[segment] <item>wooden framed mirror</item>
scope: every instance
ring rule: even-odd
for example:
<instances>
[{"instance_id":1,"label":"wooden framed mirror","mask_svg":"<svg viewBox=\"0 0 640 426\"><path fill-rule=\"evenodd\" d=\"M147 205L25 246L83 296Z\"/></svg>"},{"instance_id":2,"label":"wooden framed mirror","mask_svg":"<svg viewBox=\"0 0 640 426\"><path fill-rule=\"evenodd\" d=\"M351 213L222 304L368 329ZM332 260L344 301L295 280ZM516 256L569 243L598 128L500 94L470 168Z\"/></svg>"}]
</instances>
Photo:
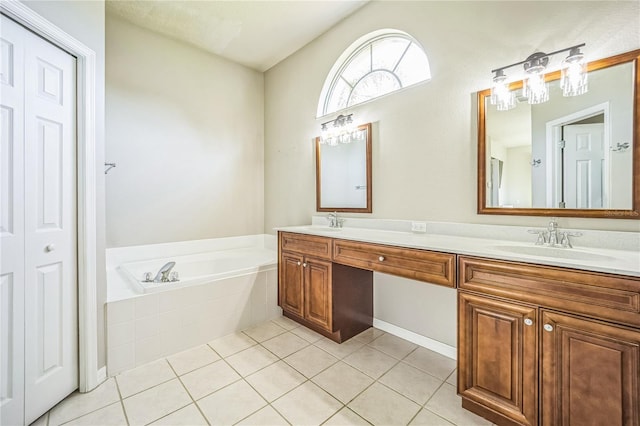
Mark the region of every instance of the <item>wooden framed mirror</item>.
<instances>
[{"instance_id":1,"label":"wooden framed mirror","mask_svg":"<svg viewBox=\"0 0 640 426\"><path fill-rule=\"evenodd\" d=\"M361 138L352 139L345 143L339 143L335 145L322 144L320 137L316 138L316 203L318 212L339 212L372 213L371 146L372 148L371 123L368 123L357 127L363 133Z\"/></svg>"},{"instance_id":2,"label":"wooden framed mirror","mask_svg":"<svg viewBox=\"0 0 640 426\"><path fill-rule=\"evenodd\" d=\"M490 88L478 93L478 214L640 219L640 93L640 76L638 70L640 49L593 62L588 63L589 91L581 96L563 97L559 83L560 71L547 74L550 101L532 106L522 96L522 81L511 83L509 89L516 92L517 107L508 111L498 111L490 102Z\"/></svg>"}]
</instances>

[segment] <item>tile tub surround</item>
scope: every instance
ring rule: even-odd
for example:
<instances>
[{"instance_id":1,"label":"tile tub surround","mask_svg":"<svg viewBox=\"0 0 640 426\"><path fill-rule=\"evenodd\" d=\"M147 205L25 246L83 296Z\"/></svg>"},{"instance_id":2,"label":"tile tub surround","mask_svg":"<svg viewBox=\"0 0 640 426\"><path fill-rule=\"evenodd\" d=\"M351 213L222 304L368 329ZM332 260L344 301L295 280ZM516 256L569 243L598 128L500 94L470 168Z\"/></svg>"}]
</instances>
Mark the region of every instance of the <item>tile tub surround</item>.
<instances>
[{"instance_id":1,"label":"tile tub surround","mask_svg":"<svg viewBox=\"0 0 640 426\"><path fill-rule=\"evenodd\" d=\"M461 402L455 391L455 361L373 328L353 338L356 344L341 352L326 352L333 342L310 331L296 334L302 327L283 316L240 332L228 335L179 353L124 372L108 380L95 390L86 394L74 393L36 421L36 425L87 424L133 425L137 424L170 425L184 424L195 425L220 424L276 425L298 424L353 425L491 425L487 421L461 408ZM290 348L283 352L270 352L274 348ZM244 371L236 365L253 366Z\"/></svg>"},{"instance_id":2,"label":"tile tub surround","mask_svg":"<svg viewBox=\"0 0 640 426\"><path fill-rule=\"evenodd\" d=\"M277 228L275 230L323 236L332 238L368 242L395 246L439 251L451 253L538 264L633 276L640 276L640 232L599 231L593 230L565 229L561 225L559 231L579 231L584 235L572 239L573 249L557 249L584 253L589 256L589 260L567 258L556 256L543 256L517 253L504 250L509 247L534 246L536 236L528 233L528 229L544 229L538 226L509 226L435 222L426 222L427 233L411 232L411 221L399 220L344 218L343 228L339 230L327 230L327 218L323 216L312 216L312 226L294 226Z\"/></svg>"},{"instance_id":3,"label":"tile tub surround","mask_svg":"<svg viewBox=\"0 0 640 426\"><path fill-rule=\"evenodd\" d=\"M143 260L149 258L168 257L167 252L175 256L191 253L238 248L249 246L268 246L271 236L260 235L216 240L209 240L116 249L108 257L110 270L109 295L114 298L106 303L107 329L107 374L112 376L121 372L198 345L203 345L214 339L249 327L280 315L281 311L277 304L277 272L274 253L274 264L266 267L261 267L258 272L236 276L208 283L145 294L138 293L114 268L123 262Z\"/></svg>"}]
</instances>

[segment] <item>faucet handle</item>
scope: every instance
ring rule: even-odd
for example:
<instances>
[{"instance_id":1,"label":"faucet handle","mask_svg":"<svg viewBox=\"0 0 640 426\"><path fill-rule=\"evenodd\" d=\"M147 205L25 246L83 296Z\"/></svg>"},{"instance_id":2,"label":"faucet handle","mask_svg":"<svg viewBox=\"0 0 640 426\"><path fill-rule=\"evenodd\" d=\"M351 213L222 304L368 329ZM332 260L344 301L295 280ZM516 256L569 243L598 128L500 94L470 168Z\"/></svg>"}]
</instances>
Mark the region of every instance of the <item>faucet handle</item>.
<instances>
[{"instance_id":1,"label":"faucet handle","mask_svg":"<svg viewBox=\"0 0 640 426\"><path fill-rule=\"evenodd\" d=\"M544 245L547 241L547 231L543 230L537 230L531 229L527 231L529 232L527 233L535 234L537 235L537 239L535 243L535 245Z\"/></svg>"}]
</instances>

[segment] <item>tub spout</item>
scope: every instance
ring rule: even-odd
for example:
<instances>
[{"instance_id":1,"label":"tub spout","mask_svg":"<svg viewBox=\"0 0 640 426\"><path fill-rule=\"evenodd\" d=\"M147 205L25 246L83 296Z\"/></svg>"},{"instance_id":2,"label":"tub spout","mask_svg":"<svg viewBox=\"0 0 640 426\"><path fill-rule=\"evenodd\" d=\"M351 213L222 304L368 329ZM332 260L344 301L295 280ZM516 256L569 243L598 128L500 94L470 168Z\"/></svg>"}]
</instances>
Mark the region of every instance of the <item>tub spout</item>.
<instances>
[{"instance_id":1,"label":"tub spout","mask_svg":"<svg viewBox=\"0 0 640 426\"><path fill-rule=\"evenodd\" d=\"M160 269L153 280L153 282L168 282L170 281L169 276L171 271L175 265L175 262L168 262L160 268Z\"/></svg>"}]
</instances>

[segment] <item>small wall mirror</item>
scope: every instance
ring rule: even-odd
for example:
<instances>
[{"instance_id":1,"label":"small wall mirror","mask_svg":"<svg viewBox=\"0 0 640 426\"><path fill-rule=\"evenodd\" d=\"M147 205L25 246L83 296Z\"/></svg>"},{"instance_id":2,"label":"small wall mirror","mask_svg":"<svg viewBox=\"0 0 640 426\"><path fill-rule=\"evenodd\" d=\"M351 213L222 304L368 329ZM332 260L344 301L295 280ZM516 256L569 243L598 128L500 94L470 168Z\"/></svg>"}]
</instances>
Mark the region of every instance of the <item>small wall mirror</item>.
<instances>
[{"instance_id":1,"label":"small wall mirror","mask_svg":"<svg viewBox=\"0 0 640 426\"><path fill-rule=\"evenodd\" d=\"M320 138L316 138L316 194L317 212L323 212L327 211L372 213L371 144L371 123L357 127L362 133L362 137L349 139L343 143L342 142L332 145L321 143Z\"/></svg>"},{"instance_id":2,"label":"small wall mirror","mask_svg":"<svg viewBox=\"0 0 640 426\"><path fill-rule=\"evenodd\" d=\"M507 111L498 111L490 102L490 89L478 93L478 214L539 215L640 219L640 108L640 79L637 68L640 51L634 51L588 64L589 91L585 94L573 97L564 97L559 84L559 72L548 74L549 101L531 106L521 95L522 81L512 83L509 88L516 93L517 107Z\"/></svg>"}]
</instances>

